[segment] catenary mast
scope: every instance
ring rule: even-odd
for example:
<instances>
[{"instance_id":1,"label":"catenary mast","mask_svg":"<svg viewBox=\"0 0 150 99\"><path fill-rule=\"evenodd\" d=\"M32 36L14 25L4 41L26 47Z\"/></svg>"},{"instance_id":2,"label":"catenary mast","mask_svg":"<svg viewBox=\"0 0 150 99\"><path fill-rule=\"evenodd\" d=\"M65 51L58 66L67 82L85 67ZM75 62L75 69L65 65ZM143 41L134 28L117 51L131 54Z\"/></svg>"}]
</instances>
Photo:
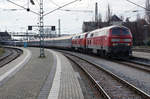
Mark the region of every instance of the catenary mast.
<instances>
[{"instance_id":1,"label":"catenary mast","mask_svg":"<svg viewBox=\"0 0 150 99\"><path fill-rule=\"evenodd\" d=\"M40 0L40 12L39 25L40 39L40 57L45 57L44 48L44 24L43 11L43 0Z\"/></svg>"}]
</instances>

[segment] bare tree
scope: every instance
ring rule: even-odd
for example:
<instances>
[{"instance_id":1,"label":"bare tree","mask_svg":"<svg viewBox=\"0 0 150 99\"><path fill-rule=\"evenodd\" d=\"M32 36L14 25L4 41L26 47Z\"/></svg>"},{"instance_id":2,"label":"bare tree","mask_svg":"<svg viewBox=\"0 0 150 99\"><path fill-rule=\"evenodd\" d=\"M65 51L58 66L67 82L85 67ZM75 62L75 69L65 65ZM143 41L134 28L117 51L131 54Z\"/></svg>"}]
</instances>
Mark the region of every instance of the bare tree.
<instances>
[{"instance_id":1,"label":"bare tree","mask_svg":"<svg viewBox=\"0 0 150 99\"><path fill-rule=\"evenodd\" d=\"M102 22L102 16L99 12L98 18L98 22Z\"/></svg>"},{"instance_id":2,"label":"bare tree","mask_svg":"<svg viewBox=\"0 0 150 99\"><path fill-rule=\"evenodd\" d=\"M140 14L138 12L137 15L137 19L135 20L139 21L141 18Z\"/></svg>"},{"instance_id":3,"label":"bare tree","mask_svg":"<svg viewBox=\"0 0 150 99\"><path fill-rule=\"evenodd\" d=\"M109 4L108 5L106 15L106 20L109 24L110 22L110 20L112 16L112 11Z\"/></svg>"},{"instance_id":4,"label":"bare tree","mask_svg":"<svg viewBox=\"0 0 150 99\"><path fill-rule=\"evenodd\" d=\"M125 21L126 23L130 22L130 19L129 21L130 17L127 17Z\"/></svg>"},{"instance_id":5,"label":"bare tree","mask_svg":"<svg viewBox=\"0 0 150 99\"><path fill-rule=\"evenodd\" d=\"M120 18L123 22L124 20L124 16L122 15L121 14Z\"/></svg>"},{"instance_id":6,"label":"bare tree","mask_svg":"<svg viewBox=\"0 0 150 99\"><path fill-rule=\"evenodd\" d=\"M145 14L146 20L149 24L150 22L150 0L146 0L146 1L145 5L147 10L145 10Z\"/></svg>"}]
</instances>

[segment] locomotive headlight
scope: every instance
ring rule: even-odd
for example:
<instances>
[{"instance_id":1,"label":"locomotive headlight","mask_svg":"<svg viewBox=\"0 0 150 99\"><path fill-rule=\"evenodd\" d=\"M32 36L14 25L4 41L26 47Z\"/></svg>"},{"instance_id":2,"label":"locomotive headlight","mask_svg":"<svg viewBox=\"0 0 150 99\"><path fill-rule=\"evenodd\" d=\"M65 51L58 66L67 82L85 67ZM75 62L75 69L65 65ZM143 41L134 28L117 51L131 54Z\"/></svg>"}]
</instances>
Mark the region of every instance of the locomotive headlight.
<instances>
[{"instance_id":1,"label":"locomotive headlight","mask_svg":"<svg viewBox=\"0 0 150 99\"><path fill-rule=\"evenodd\" d=\"M121 40L119 39L111 39L112 42L119 42Z\"/></svg>"},{"instance_id":2,"label":"locomotive headlight","mask_svg":"<svg viewBox=\"0 0 150 99\"><path fill-rule=\"evenodd\" d=\"M130 46L130 43L127 43L127 46Z\"/></svg>"},{"instance_id":3,"label":"locomotive headlight","mask_svg":"<svg viewBox=\"0 0 150 99\"><path fill-rule=\"evenodd\" d=\"M132 45L129 43L123 43L123 45L128 46Z\"/></svg>"},{"instance_id":4,"label":"locomotive headlight","mask_svg":"<svg viewBox=\"0 0 150 99\"><path fill-rule=\"evenodd\" d=\"M114 43L111 45L116 46L118 45L118 43Z\"/></svg>"}]
</instances>

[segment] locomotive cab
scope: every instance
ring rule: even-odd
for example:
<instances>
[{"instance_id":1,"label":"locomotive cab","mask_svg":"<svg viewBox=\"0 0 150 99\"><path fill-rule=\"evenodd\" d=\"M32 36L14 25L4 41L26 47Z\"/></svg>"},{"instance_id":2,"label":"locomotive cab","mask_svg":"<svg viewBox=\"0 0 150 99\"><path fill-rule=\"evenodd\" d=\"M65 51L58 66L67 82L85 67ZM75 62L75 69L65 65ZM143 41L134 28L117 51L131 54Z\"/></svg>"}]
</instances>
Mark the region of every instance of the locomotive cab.
<instances>
[{"instance_id":1,"label":"locomotive cab","mask_svg":"<svg viewBox=\"0 0 150 99\"><path fill-rule=\"evenodd\" d=\"M131 56L132 54L132 49L131 51L132 43L132 35L129 29L125 27L121 26L120 27L118 26L119 27L114 27L110 29L110 34L109 32L110 36L109 45L110 45L108 51L110 53L114 55L118 55L116 56L120 55L127 56Z\"/></svg>"}]
</instances>

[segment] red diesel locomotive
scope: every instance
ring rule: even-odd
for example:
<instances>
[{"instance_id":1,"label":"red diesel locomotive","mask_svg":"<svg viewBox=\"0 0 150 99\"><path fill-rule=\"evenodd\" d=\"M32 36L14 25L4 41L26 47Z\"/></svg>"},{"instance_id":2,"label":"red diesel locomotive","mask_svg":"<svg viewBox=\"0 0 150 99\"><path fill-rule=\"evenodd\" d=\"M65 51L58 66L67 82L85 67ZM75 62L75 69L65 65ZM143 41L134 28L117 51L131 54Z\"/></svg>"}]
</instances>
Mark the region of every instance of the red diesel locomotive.
<instances>
[{"instance_id":1,"label":"red diesel locomotive","mask_svg":"<svg viewBox=\"0 0 150 99\"><path fill-rule=\"evenodd\" d=\"M102 29L97 29L88 33L83 33L76 35L72 37L72 47L73 49L88 52L92 52L98 54L102 54L108 56L112 56L110 55L116 56L121 55L125 56L129 56L132 55L132 49L131 51L132 43L132 35L130 31L127 27L121 26L108 26L110 27L100 28Z\"/></svg>"},{"instance_id":2,"label":"red diesel locomotive","mask_svg":"<svg viewBox=\"0 0 150 99\"><path fill-rule=\"evenodd\" d=\"M76 35L72 37L72 49L81 51L85 51L86 49L86 40L88 33L82 33L77 35Z\"/></svg>"}]
</instances>

